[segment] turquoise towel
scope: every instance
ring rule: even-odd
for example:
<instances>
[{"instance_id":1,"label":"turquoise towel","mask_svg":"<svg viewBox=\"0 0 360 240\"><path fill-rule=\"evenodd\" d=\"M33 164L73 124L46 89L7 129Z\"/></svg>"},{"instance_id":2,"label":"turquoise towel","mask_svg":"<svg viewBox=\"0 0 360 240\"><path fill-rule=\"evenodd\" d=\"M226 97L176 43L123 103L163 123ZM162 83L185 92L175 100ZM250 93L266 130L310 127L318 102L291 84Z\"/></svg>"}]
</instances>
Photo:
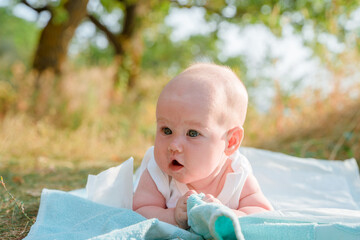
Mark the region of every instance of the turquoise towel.
<instances>
[{"instance_id":1,"label":"turquoise towel","mask_svg":"<svg viewBox=\"0 0 360 240\"><path fill-rule=\"evenodd\" d=\"M299 221L289 220L285 216L283 220L274 218L262 217L257 217L257 214L244 217L238 219L242 228L242 232L247 240L268 239L274 239L285 240L289 239L296 240L337 240L341 239L352 240L360 240L360 223L345 223L337 222L336 218L333 222L324 223L320 222L306 222L306 218L304 216L304 221L297 220Z\"/></svg>"},{"instance_id":2,"label":"turquoise towel","mask_svg":"<svg viewBox=\"0 0 360 240\"><path fill-rule=\"evenodd\" d=\"M187 202L188 220L188 224L191 228L190 230L202 236L206 239L214 238L215 239L244 239L240 229L240 225L237 217L232 210L225 206L220 204L212 203L206 203L201 200L205 194L193 194L188 198Z\"/></svg>"},{"instance_id":3,"label":"turquoise towel","mask_svg":"<svg viewBox=\"0 0 360 240\"><path fill-rule=\"evenodd\" d=\"M162 222L157 219L147 219L133 211L128 209L110 207L92 202L92 201L61 191L44 189L41 196L40 206L36 222L32 227L28 235L25 239L28 240L34 239L38 240L63 239L69 240L94 239L202 239L197 235L189 232L166 223Z\"/></svg>"},{"instance_id":4,"label":"turquoise towel","mask_svg":"<svg viewBox=\"0 0 360 240\"><path fill-rule=\"evenodd\" d=\"M257 239L296 239L336 240L334 239L360 240L360 211L341 209L334 209L315 210L308 209L288 211L282 210L257 214L239 218L228 208L222 205L205 203L201 199L203 195L191 195L188 200L188 221L192 231L186 231L169 224L162 222L157 219L147 219L129 209L111 207L95 203L86 199L61 191L43 189L40 206L36 222L31 229L25 240L40 239L141 239L200 239L204 238L225 239L244 239L248 240Z\"/></svg>"},{"instance_id":5,"label":"turquoise towel","mask_svg":"<svg viewBox=\"0 0 360 240\"><path fill-rule=\"evenodd\" d=\"M331 209L323 211L315 210L307 210L302 213L287 211L277 211L255 214L243 217L237 218L233 211L225 206L212 203L206 203L202 200L203 194L192 194L188 200L188 223L192 231L202 236L206 239L212 238L217 239L229 239L264 240L269 239L290 240L335 240L339 239L356 240L360 240L360 224L359 211L343 210L344 214L338 216L334 215Z\"/></svg>"}]
</instances>

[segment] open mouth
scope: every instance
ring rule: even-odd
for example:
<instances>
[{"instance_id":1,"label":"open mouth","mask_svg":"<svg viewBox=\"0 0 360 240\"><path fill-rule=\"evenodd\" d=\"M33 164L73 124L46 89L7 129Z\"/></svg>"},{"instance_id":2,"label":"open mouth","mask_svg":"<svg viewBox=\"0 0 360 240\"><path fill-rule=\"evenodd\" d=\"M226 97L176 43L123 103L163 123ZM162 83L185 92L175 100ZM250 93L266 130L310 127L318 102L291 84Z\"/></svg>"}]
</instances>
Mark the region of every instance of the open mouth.
<instances>
[{"instance_id":1,"label":"open mouth","mask_svg":"<svg viewBox=\"0 0 360 240\"><path fill-rule=\"evenodd\" d=\"M181 170L179 169L183 168L183 165L180 163L175 159L171 161L170 165L170 169L172 169L174 171Z\"/></svg>"}]
</instances>

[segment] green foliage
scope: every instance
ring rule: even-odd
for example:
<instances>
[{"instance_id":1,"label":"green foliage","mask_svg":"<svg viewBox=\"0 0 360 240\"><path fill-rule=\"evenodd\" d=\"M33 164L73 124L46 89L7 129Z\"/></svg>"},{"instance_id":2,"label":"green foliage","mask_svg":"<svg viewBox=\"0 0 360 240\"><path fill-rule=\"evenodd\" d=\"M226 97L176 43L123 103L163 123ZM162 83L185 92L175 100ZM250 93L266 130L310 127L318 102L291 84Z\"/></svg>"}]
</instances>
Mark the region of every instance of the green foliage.
<instances>
[{"instance_id":1,"label":"green foliage","mask_svg":"<svg viewBox=\"0 0 360 240\"><path fill-rule=\"evenodd\" d=\"M114 10L112 9L118 8L123 9L124 7L123 3L121 1L111 0L100 0L101 4L107 12L111 12Z\"/></svg>"},{"instance_id":2,"label":"green foliage","mask_svg":"<svg viewBox=\"0 0 360 240\"><path fill-rule=\"evenodd\" d=\"M216 47L217 37L217 31L221 26L222 21L230 22L242 26L249 24L261 23L267 26L276 36L281 36L283 27L287 24L291 24L302 38L302 32L305 27L312 26L315 36L311 41L307 40L306 44L314 49L314 53L323 58L325 52L329 51L324 45L319 43L317 36L322 33L330 33L337 37L340 42L344 41L347 31L343 24L339 24L340 18L348 18L351 13L359 7L358 1L323 1L319 0L315 1L306 0L294 1L253 0L233 1L220 1L187 1L186 7L195 6L204 7L206 10L206 21L216 23L217 28L214 32L207 36L193 36L188 41L176 42L171 42L168 37L171 33L171 29L164 30L151 39L145 37L145 41L147 49L144 55L143 62L143 67L149 69L160 68L168 68L175 65L181 68L188 63L205 57L207 59L211 61L225 63L216 58L219 51ZM237 66L231 63L236 59L233 59L225 64ZM172 6L181 8L186 6L179 4ZM241 69L245 69L242 63Z\"/></svg>"},{"instance_id":3,"label":"green foliage","mask_svg":"<svg viewBox=\"0 0 360 240\"><path fill-rule=\"evenodd\" d=\"M8 9L4 8L0 8L0 21L1 25L0 30L0 118L10 111L11 111L16 101L17 92L16 91L16 84L13 80L12 75L17 71L14 67L15 65L19 65L27 67L31 64L31 58L36 46L36 42L39 30L34 24L18 18L11 15Z\"/></svg>"},{"instance_id":4,"label":"green foliage","mask_svg":"<svg viewBox=\"0 0 360 240\"><path fill-rule=\"evenodd\" d=\"M209 1L203 6L207 11L207 15L206 20L212 21L217 18L216 22L227 21L243 26L249 24L261 23L267 26L276 36L281 36L283 27L289 24L301 35L304 28L311 26L316 37L322 33L328 33L334 35L340 42L344 42L349 31L345 26L344 21L346 21L354 11L360 8L359 1L355 0L349 1L328 1L318 0L314 1L308 0L291 1L287 0L278 1L268 0L248 0L238 1L230 0L225 3L222 1ZM313 47L320 57L324 52L325 49L319 49L316 43L319 40L315 37L313 42L306 42L309 46Z\"/></svg>"},{"instance_id":5,"label":"green foliage","mask_svg":"<svg viewBox=\"0 0 360 240\"><path fill-rule=\"evenodd\" d=\"M28 64L33 54L34 50L36 46L38 36L40 31L35 24L22 19L16 17L11 14L9 9L5 8L0 8L0 20L1 24L0 31L0 62L2 63L0 67L1 69L5 66L8 67L16 61L21 61Z\"/></svg>"},{"instance_id":6,"label":"green foliage","mask_svg":"<svg viewBox=\"0 0 360 240\"><path fill-rule=\"evenodd\" d=\"M151 72L158 73L164 70L171 74L171 75L176 74L190 64L197 61L209 61L213 62L217 61L217 48L214 40L208 36L196 35L184 41L173 42L169 39L170 29L164 27L166 30L162 33L157 34L157 38L152 40L148 38L145 41L146 47L143 58L142 65L143 69Z\"/></svg>"},{"instance_id":7,"label":"green foliage","mask_svg":"<svg viewBox=\"0 0 360 240\"><path fill-rule=\"evenodd\" d=\"M151 8L150 14L143 16L139 15L137 21L142 23L142 28L145 50L142 59L142 68L157 72L170 69L174 72L194 61L206 60L223 63L217 56L220 50L216 46L218 41L217 32L221 27L221 22L226 21L242 26L249 24L264 24L277 36L281 36L283 27L289 24L302 36L304 28L310 26L314 30L315 38L304 41L307 45L314 49L314 53L323 58L328 49L318 41L317 36L322 33L331 33L341 41L345 41L347 31L343 24L339 24L341 18L348 18L351 13L359 7L358 1L324 1L318 0L314 1L306 0L293 1L285 0L280 1L268 0L249 0L237 1L233 0L205 1L192 0L178 3L164 1L160 3L156 1L149 1L140 4L148 4ZM206 36L194 36L186 41L172 42L169 38L171 31L163 22L171 7L186 8L193 6L203 7L206 11L205 19L217 26L213 33ZM90 44L88 48L83 51L79 61L85 64L94 64L103 63L107 64L112 61L113 50L111 46L104 50L99 50L95 44ZM132 0L123 1L107 0L101 0L99 8L104 10L95 13L101 16L119 10L124 13L126 4L131 4ZM124 24L122 16L119 20L120 25ZM360 44L353 43L355 47ZM243 64L240 68L245 69Z\"/></svg>"},{"instance_id":8,"label":"green foliage","mask_svg":"<svg viewBox=\"0 0 360 240\"><path fill-rule=\"evenodd\" d=\"M232 57L220 62L223 64L230 67L242 80L247 87L248 85L249 87L250 83L246 82L246 74L245 74L247 69L246 65L242 57Z\"/></svg>"},{"instance_id":9,"label":"green foliage","mask_svg":"<svg viewBox=\"0 0 360 240\"><path fill-rule=\"evenodd\" d=\"M312 25L316 35L324 32L328 32L335 35L338 39L343 40L347 31L343 24L339 24L339 17L347 18L353 11L359 7L359 2L355 0L349 1L326 1L318 0L314 1L306 0L293 1L285 0L280 1L268 0L249 0L237 1L233 0L205 1L180 1L180 3L165 1L160 2L152 0L140 4L149 4L152 10L147 16L139 16L139 20L145 22L146 31L158 32L159 25L163 29L163 22L164 18L168 13L170 7L186 7L197 6L206 8L206 20L217 23L218 28L220 27L219 22L226 21L235 23L241 26L248 24L261 23L267 25L276 35L281 36L283 25L289 22L299 34L306 26ZM199 58L199 54L196 54L197 49L205 48L212 53L206 53L206 57L210 57L214 62L217 59L212 52L214 49L212 45L217 41L216 34L217 29L214 33L208 36L206 42L199 45L196 38L179 43L172 43L168 38L171 31L166 30L155 36L150 40L145 36L145 42L147 49L143 59L143 66L147 68L154 66L149 57L153 55L155 56L158 67L162 66L167 67L174 64L177 58L177 65L182 66L184 65L182 58L186 58L185 62L195 61ZM88 58L90 64L101 62L107 62L111 61L111 48L104 50L98 50L96 45L92 44L83 53L85 57L79 62L84 62ZM99 7L104 9L100 14L105 14L110 13L117 9L123 12L126 4L131 4L132 0L123 1L109 0L101 0ZM36 4L39 5L50 4L53 10L53 20L56 22L64 21L67 17L67 13L64 8L65 1L43 1L43 4ZM327 50L317 43L316 37L311 44L309 41L307 44L315 49L315 52L321 55ZM169 53L167 52L176 54L169 57L161 57L158 55ZM35 32L30 28L26 28L26 36L31 32ZM170 58L169 62L158 62L158 60L164 60L164 58ZM26 48L23 52L32 52L33 48ZM27 37L21 37L22 41L30 39ZM123 19L119 18L120 24L123 24ZM25 46L29 44L20 44L16 46ZM12 40L10 43L2 43L2 45L11 44ZM185 51L179 53L179 49ZM17 31L16 32L23 33L23 31ZM205 55L200 53L200 57ZM3 26L10 26L6 24Z\"/></svg>"},{"instance_id":10,"label":"green foliage","mask_svg":"<svg viewBox=\"0 0 360 240\"><path fill-rule=\"evenodd\" d=\"M53 8L52 9L52 20L55 25L60 24L66 21L69 17L68 13L64 7L64 3L67 1L61 1L61 2L60 6Z\"/></svg>"},{"instance_id":11,"label":"green foliage","mask_svg":"<svg viewBox=\"0 0 360 240\"><path fill-rule=\"evenodd\" d=\"M94 66L110 66L113 61L114 51L112 46L110 45L106 48L105 49L101 49L92 41L90 41L87 48L85 49L73 59L72 63L79 67Z\"/></svg>"}]
</instances>

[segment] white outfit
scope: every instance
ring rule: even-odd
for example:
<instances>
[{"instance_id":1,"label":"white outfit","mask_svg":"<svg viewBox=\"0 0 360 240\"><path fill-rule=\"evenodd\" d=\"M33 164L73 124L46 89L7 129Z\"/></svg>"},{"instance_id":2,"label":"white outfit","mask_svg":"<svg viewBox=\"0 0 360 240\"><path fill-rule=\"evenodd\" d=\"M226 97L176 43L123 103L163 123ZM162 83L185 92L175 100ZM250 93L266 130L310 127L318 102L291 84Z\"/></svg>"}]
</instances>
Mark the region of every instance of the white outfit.
<instances>
[{"instance_id":1,"label":"white outfit","mask_svg":"<svg viewBox=\"0 0 360 240\"><path fill-rule=\"evenodd\" d=\"M189 190L186 184L178 182L170 176L169 176L160 169L157 164L154 157L154 147L150 147L147 151L142 161L141 165L136 174L137 178L135 182L135 190L141 175L146 168L148 170L159 191L164 197L166 200L166 206L169 208L174 208L179 198L185 194ZM233 209L237 209L239 203L240 195L246 179L249 174L252 173L252 168L247 158L238 151L229 157L232 161L231 166L234 172L227 174L224 186L217 198L225 205Z\"/></svg>"}]
</instances>

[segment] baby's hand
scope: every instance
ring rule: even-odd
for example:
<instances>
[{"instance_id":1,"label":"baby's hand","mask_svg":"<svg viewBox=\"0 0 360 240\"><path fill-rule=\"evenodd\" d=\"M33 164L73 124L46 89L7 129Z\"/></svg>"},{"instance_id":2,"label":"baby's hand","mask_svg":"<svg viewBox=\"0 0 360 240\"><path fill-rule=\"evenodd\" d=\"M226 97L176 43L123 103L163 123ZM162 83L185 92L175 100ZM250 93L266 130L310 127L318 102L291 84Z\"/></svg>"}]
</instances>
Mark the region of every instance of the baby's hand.
<instances>
[{"instance_id":1,"label":"baby's hand","mask_svg":"<svg viewBox=\"0 0 360 240\"><path fill-rule=\"evenodd\" d=\"M179 199L175 208L175 219L179 227L186 229L188 228L187 219L188 221L187 210L187 200L191 194L197 194L197 192L193 190L190 190L181 197Z\"/></svg>"},{"instance_id":2,"label":"baby's hand","mask_svg":"<svg viewBox=\"0 0 360 240\"><path fill-rule=\"evenodd\" d=\"M214 196L210 194L206 194L202 199L202 201L209 203L215 203L222 204L221 201L214 197Z\"/></svg>"}]
</instances>

